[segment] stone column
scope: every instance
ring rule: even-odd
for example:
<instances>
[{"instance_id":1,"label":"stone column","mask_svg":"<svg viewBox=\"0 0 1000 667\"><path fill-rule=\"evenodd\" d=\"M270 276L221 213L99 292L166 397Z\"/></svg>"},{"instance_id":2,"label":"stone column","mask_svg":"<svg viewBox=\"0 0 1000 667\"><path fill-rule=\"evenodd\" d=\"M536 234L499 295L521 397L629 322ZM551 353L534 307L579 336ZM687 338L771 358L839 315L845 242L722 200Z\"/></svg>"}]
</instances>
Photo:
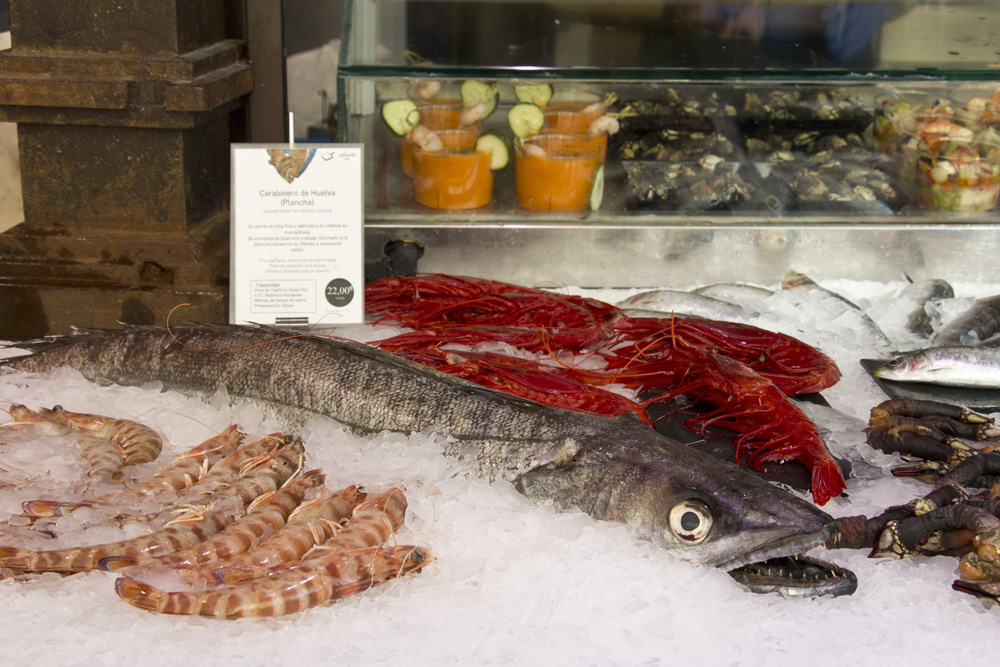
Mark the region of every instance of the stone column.
<instances>
[{"instance_id":1,"label":"stone column","mask_svg":"<svg viewBox=\"0 0 1000 667\"><path fill-rule=\"evenodd\" d=\"M17 122L25 221L0 236L0 338L67 332L72 327L113 327L119 324L163 324L171 307L190 302L177 318L220 323L227 319L230 112L240 107L253 85L243 41L227 39L224 0L10 0L12 49L0 54L0 120Z\"/></svg>"}]
</instances>

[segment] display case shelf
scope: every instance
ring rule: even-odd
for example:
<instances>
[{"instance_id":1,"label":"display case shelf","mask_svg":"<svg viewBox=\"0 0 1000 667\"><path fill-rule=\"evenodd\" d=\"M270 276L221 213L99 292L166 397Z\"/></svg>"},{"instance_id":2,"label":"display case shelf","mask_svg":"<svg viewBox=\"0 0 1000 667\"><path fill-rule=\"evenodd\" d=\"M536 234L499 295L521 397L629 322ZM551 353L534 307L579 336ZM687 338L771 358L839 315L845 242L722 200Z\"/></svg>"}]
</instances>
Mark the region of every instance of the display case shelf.
<instances>
[{"instance_id":1,"label":"display case shelf","mask_svg":"<svg viewBox=\"0 0 1000 667\"><path fill-rule=\"evenodd\" d=\"M887 280L933 273L974 281L993 274L985 257L993 253L1000 212L979 200L1000 188L1000 134L994 89L1000 85L1000 5L990 0L945 3L836 1L707 4L692 2L434 2L351 0L338 72L339 140L364 144L366 149L366 239L369 254L377 254L388 239L417 238L427 249L420 269L537 281L625 287L712 279L774 282L791 265L821 275ZM515 85L547 83L559 98L616 99L605 107L622 128L608 139L602 202L593 211L530 211L518 202L514 164L495 173L489 204L469 210L442 210L418 204L401 160L401 141L378 116L383 103L436 91L435 100L459 98L459 85L468 79L496 83L499 103L481 127L513 138L506 114L518 102ZM975 128L977 179L958 205L950 193L961 166L950 150L934 145L933 160L943 155L957 164L951 182L940 163L913 152L928 149L922 123L909 152L875 143L875 114L889 94L924 105L947 99L951 112L973 102L976 120L947 118ZM925 182L913 171L923 163Z\"/></svg>"}]
</instances>

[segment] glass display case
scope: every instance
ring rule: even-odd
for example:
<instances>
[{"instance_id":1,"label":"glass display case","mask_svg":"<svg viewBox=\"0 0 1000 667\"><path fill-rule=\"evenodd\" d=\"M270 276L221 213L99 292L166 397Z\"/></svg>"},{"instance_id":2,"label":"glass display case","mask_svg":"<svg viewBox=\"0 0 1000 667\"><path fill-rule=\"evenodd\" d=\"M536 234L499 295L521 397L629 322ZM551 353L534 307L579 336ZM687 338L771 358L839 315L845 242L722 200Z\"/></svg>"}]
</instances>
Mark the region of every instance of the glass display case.
<instances>
[{"instance_id":1,"label":"glass display case","mask_svg":"<svg viewBox=\"0 0 1000 667\"><path fill-rule=\"evenodd\" d=\"M989 261L998 249L1000 168L1000 6L995 0L932 1L809 0L760 2L478 2L350 0L338 72L339 140L366 144L366 252L376 256L390 239L415 238L426 248L420 270L480 275L528 283L547 281L589 286L629 287L734 280L774 282L790 267L820 276L896 280L903 275L975 280L994 275Z\"/></svg>"}]
</instances>

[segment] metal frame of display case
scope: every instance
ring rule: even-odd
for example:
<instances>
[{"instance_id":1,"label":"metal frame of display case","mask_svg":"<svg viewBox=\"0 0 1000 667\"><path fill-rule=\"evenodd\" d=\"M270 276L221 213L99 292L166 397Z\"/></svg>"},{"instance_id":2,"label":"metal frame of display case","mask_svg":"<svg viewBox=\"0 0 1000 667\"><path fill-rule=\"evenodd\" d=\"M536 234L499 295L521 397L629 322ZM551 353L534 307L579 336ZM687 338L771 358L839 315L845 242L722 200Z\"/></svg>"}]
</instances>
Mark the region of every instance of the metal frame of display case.
<instances>
[{"instance_id":1,"label":"metal frame of display case","mask_svg":"<svg viewBox=\"0 0 1000 667\"><path fill-rule=\"evenodd\" d=\"M845 69L791 70L658 69L573 67L564 69L495 66L411 65L376 62L374 0L354 0L349 3L339 71L340 140L366 142L367 183L373 183L366 213L366 254L373 259L390 240L413 239L424 245L421 271L474 275L528 284L547 283L611 287L679 285L740 280L772 285L791 267L819 278L848 278L881 281L943 277L953 280L979 281L994 278L992 261L1000 247L1000 218L995 210L987 213L942 214L912 210L883 214L846 210L827 215L786 213L779 215L756 212L719 215L625 211L612 200L599 210L578 214L531 214L508 204L472 213L433 211L408 202L392 193L400 178L384 137L375 141L385 129L377 119L377 107L387 94L403 96L398 85L413 79L457 80L463 78L572 81L584 87L632 89L696 84L722 87L815 85L821 83L852 86L868 97L894 86L918 86L929 90L989 86L1000 79L996 69L854 71Z\"/></svg>"}]
</instances>

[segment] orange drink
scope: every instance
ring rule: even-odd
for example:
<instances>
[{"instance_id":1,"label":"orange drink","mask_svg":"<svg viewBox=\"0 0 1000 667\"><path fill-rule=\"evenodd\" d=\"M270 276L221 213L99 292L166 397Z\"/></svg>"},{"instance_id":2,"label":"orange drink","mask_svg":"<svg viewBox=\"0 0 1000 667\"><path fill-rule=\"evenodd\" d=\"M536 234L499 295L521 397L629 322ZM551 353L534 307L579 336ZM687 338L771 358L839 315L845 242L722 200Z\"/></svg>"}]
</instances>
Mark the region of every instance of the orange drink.
<instances>
[{"instance_id":1,"label":"orange drink","mask_svg":"<svg viewBox=\"0 0 1000 667\"><path fill-rule=\"evenodd\" d=\"M412 149L414 194L418 203L432 208L443 209L469 209L483 207L492 200L493 173L490 168L491 151L477 152L474 146L479 135L478 129L463 128L451 130L441 130L436 132L443 145L442 150L432 151L424 150L415 145Z\"/></svg>"},{"instance_id":2,"label":"orange drink","mask_svg":"<svg viewBox=\"0 0 1000 667\"><path fill-rule=\"evenodd\" d=\"M554 134L573 134L588 135L589 128L593 122L605 114L605 108L598 102L554 102L547 105L545 109L545 125L542 131ZM597 144L600 150L599 159L602 163L606 157L607 141L607 135L603 133L595 137L591 137Z\"/></svg>"},{"instance_id":3,"label":"orange drink","mask_svg":"<svg viewBox=\"0 0 1000 667\"><path fill-rule=\"evenodd\" d=\"M595 142L582 135L565 135L541 134L529 138L515 150L515 178L519 205L529 210L584 210L588 208L599 159L599 147Z\"/></svg>"},{"instance_id":4,"label":"orange drink","mask_svg":"<svg viewBox=\"0 0 1000 667\"><path fill-rule=\"evenodd\" d=\"M560 134L586 134L591 124L598 118L604 115L604 107L598 102L550 102L545 108L545 122L548 132Z\"/></svg>"},{"instance_id":5,"label":"orange drink","mask_svg":"<svg viewBox=\"0 0 1000 667\"><path fill-rule=\"evenodd\" d=\"M460 101L445 101L447 102L418 103L417 107L420 114L419 124L434 131L461 128L461 116L464 106ZM410 136L406 136L401 139L400 150L401 166L405 175L413 176L412 149L413 145ZM476 123L473 127L480 129L482 123Z\"/></svg>"}]
</instances>

